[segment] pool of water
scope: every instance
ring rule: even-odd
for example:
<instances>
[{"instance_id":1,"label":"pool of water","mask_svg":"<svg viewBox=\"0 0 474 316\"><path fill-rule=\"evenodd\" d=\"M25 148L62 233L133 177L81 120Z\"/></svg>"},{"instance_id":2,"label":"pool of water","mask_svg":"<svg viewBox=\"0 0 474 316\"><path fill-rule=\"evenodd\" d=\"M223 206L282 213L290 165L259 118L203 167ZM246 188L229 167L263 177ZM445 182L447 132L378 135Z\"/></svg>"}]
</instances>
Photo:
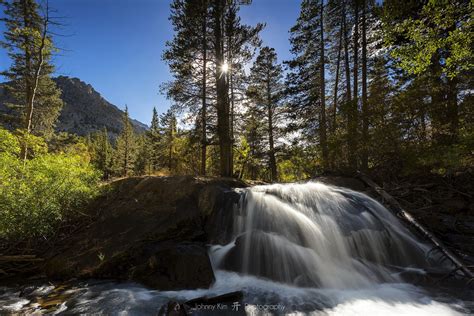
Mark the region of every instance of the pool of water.
<instances>
[{"instance_id":1,"label":"pool of water","mask_svg":"<svg viewBox=\"0 0 474 316\"><path fill-rule=\"evenodd\" d=\"M473 293L444 290L431 291L405 283L382 283L375 286L349 289L300 288L255 277L238 274L233 272L217 271L215 284L209 289L174 291L163 292L149 289L137 283L93 280L59 285L46 284L24 287L4 287L0 289L0 312L7 313L90 314L94 313L113 315L156 315L169 300L181 302L204 296L215 296L235 291L243 291L244 296L243 301L229 307L225 310L219 310L218 306L201 306L202 310L193 310L197 314L207 314L213 312L232 314L243 309L250 315L270 314L315 315L412 315L418 316L467 315L474 313L474 302Z\"/></svg>"}]
</instances>

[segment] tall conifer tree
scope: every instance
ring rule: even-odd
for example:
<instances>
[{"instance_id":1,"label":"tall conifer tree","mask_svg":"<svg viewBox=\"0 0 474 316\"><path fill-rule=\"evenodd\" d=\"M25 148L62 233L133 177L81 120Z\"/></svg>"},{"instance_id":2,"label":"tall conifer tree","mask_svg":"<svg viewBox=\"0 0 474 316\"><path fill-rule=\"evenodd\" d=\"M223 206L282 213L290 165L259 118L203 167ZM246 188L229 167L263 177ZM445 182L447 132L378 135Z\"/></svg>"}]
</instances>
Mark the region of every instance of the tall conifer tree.
<instances>
[{"instance_id":1,"label":"tall conifer tree","mask_svg":"<svg viewBox=\"0 0 474 316\"><path fill-rule=\"evenodd\" d=\"M277 63L277 56L273 48L263 47L260 51L252 68L251 69L249 94L252 98L260 116L258 120L260 124L265 123L267 132L268 142L268 165L270 172L270 181L278 181L275 141L277 136L279 114L281 106L283 85L282 80L282 69L281 65Z\"/></svg>"},{"instance_id":2,"label":"tall conifer tree","mask_svg":"<svg viewBox=\"0 0 474 316\"><path fill-rule=\"evenodd\" d=\"M126 106L123 116L122 131L117 139L116 152L116 167L121 175L125 177L131 175L133 170L136 159L137 147L135 141L135 135L130 120L129 116L128 107Z\"/></svg>"},{"instance_id":3,"label":"tall conifer tree","mask_svg":"<svg viewBox=\"0 0 474 316\"><path fill-rule=\"evenodd\" d=\"M12 63L9 69L1 72L11 82L6 86L14 101L7 105L10 110L6 118L9 126L23 129L26 138L30 133L48 137L52 134L55 122L58 117L63 104L60 98L60 91L50 77L55 68L51 63L51 57L55 48L52 41L51 33L49 29L51 24L50 9L47 1L44 2L44 6L40 7L35 0L20 0L16 1L2 1L5 8L5 17L1 19L5 23L6 29L4 36L5 40L1 44L7 51ZM28 149L26 140L22 146L22 157L26 159ZM45 13L41 16L40 11Z\"/></svg>"},{"instance_id":4,"label":"tall conifer tree","mask_svg":"<svg viewBox=\"0 0 474 316\"><path fill-rule=\"evenodd\" d=\"M322 167L327 169L328 163L328 152L326 134L327 122L326 122L325 91L325 55L324 24L323 20L324 12L324 5L323 1L311 0L304 0L301 5L301 10L296 24L291 28L290 33L291 52L296 56L288 62L290 72L287 78L288 87L288 91L291 97L291 102L293 109L293 117L298 119L298 127L303 134L310 139L316 136L319 138L319 146L321 153Z\"/></svg>"}]
</instances>

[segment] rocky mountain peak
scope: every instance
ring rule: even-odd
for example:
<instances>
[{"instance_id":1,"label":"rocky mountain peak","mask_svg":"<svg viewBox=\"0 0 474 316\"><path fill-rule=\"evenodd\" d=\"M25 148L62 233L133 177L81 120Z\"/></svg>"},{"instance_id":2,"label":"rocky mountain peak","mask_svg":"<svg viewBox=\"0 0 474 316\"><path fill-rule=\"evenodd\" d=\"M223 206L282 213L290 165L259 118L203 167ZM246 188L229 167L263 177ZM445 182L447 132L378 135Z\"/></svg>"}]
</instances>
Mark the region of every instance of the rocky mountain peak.
<instances>
[{"instance_id":1,"label":"rocky mountain peak","mask_svg":"<svg viewBox=\"0 0 474 316\"><path fill-rule=\"evenodd\" d=\"M62 92L61 97L64 103L60 116L56 124L56 130L59 132L66 132L84 136L96 131L103 130L104 127L107 128L110 138L116 138L121 131L123 127L122 121L124 112L115 105L109 102L96 91L93 86L77 78L64 76L60 76L53 79ZM9 83L0 83L0 112L8 111L4 104L8 102L11 98L8 93L2 86ZM136 133L142 133L149 129L147 125L133 119L130 119Z\"/></svg>"}]
</instances>

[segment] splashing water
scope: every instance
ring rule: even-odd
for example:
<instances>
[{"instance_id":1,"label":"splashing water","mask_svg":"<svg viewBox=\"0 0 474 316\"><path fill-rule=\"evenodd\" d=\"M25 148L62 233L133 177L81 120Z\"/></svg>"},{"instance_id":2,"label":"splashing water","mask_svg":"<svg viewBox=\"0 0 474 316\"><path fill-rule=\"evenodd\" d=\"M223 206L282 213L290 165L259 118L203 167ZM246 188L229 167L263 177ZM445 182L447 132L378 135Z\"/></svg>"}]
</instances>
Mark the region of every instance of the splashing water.
<instances>
[{"instance_id":1,"label":"splashing water","mask_svg":"<svg viewBox=\"0 0 474 316\"><path fill-rule=\"evenodd\" d=\"M460 315L472 308L472 301L462 301L441 291L428 291L405 282L401 276L405 271L421 275L434 268L449 271L450 265L440 267L438 260L429 261L426 255L430 247L421 242L386 209L376 201L361 193L316 182L298 184L279 184L260 186L240 190L241 200L232 210L232 227L221 227L228 232L227 240L222 240L222 244L210 246L209 252L217 280L210 289L161 292L148 289L135 283L102 282L77 284L71 291L75 293L62 305L61 312L70 313L91 313L143 315L156 314L162 305L171 300L184 301L202 296L215 296L239 290L243 291L246 314L257 315L267 314L316 315ZM12 300L7 288L0 296L0 303L7 302L7 308L0 311L18 311L29 302Z\"/></svg>"},{"instance_id":2,"label":"splashing water","mask_svg":"<svg viewBox=\"0 0 474 316\"><path fill-rule=\"evenodd\" d=\"M449 315L458 314L456 310L433 300L421 289L403 282L400 275L407 271L424 274L426 269L444 269L449 272L450 266L439 267L439 260L430 261L426 255L430 247L420 241L389 211L376 201L361 193L316 182L297 184L279 184L259 186L241 190L241 201L234 210L233 225L228 244L211 246L210 253L215 269L235 271L241 275L250 275L275 285L271 287L266 286L267 292L289 291L295 294L271 295L270 303L285 302L291 309L327 315L380 314L430 314ZM253 303L258 304L262 299L255 293ZM276 287L280 290L267 290Z\"/></svg>"},{"instance_id":3,"label":"splashing water","mask_svg":"<svg viewBox=\"0 0 474 316\"><path fill-rule=\"evenodd\" d=\"M429 265L425 257L428 246L417 241L413 235L386 209L374 200L360 193L315 182L302 184L280 184L261 186L243 190L240 205L235 209L232 240L227 246L211 249L211 253L218 268L259 276L285 283L302 286L326 288L351 288L364 287L383 282L395 282L400 281L388 267L403 267L424 268Z\"/></svg>"}]
</instances>

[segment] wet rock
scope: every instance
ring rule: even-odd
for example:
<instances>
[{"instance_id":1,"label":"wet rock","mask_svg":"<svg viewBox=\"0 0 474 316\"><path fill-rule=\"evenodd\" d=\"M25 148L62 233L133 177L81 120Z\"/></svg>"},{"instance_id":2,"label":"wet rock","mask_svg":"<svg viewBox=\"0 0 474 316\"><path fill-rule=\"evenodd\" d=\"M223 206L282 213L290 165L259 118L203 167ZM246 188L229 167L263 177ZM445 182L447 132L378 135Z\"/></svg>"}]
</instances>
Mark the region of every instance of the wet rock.
<instances>
[{"instance_id":1,"label":"wet rock","mask_svg":"<svg viewBox=\"0 0 474 316\"><path fill-rule=\"evenodd\" d=\"M185 316L189 314L189 311L186 310L186 307L178 302L174 301L169 301L167 304L161 307L159 312L158 313L159 316Z\"/></svg>"},{"instance_id":2,"label":"wet rock","mask_svg":"<svg viewBox=\"0 0 474 316\"><path fill-rule=\"evenodd\" d=\"M311 262L311 258L314 254L312 250L302 247L298 247L285 241L270 233L266 233L262 231L254 231L243 234L236 239L234 247L230 249L221 263L222 269L249 274L284 283L305 286L313 287L319 285L319 280L314 266ZM252 258L245 262L245 258Z\"/></svg>"},{"instance_id":3,"label":"wet rock","mask_svg":"<svg viewBox=\"0 0 474 316\"><path fill-rule=\"evenodd\" d=\"M425 285L434 283L436 280L436 278L440 278L444 276L445 275L437 274L429 274L423 271L409 270L404 271L400 272L399 276L406 282L418 285Z\"/></svg>"},{"instance_id":4,"label":"wet rock","mask_svg":"<svg viewBox=\"0 0 474 316\"><path fill-rule=\"evenodd\" d=\"M203 243L199 243L183 242L179 243L171 242L149 242L144 244L136 246L125 253L116 256L105 262L94 272L93 277L100 278L108 278L132 280L138 282L156 289L165 290L194 289L197 288L208 288L215 280L211 264L207 254L207 250Z\"/></svg>"},{"instance_id":5,"label":"wet rock","mask_svg":"<svg viewBox=\"0 0 474 316\"><path fill-rule=\"evenodd\" d=\"M31 286L26 286L21 289L19 295L19 297L27 297L27 296L32 294L37 288L37 286L29 285Z\"/></svg>"},{"instance_id":6,"label":"wet rock","mask_svg":"<svg viewBox=\"0 0 474 316\"><path fill-rule=\"evenodd\" d=\"M213 198L206 198L205 201L213 201L213 205L209 207L212 211L206 222L204 229L208 238L208 242L212 244L226 244L230 242L232 238L234 207L236 207L241 197L238 193L232 190L224 190L213 187L209 190L218 190L218 192L213 192Z\"/></svg>"},{"instance_id":7,"label":"wet rock","mask_svg":"<svg viewBox=\"0 0 474 316\"><path fill-rule=\"evenodd\" d=\"M299 287L310 287L314 286L314 280L310 277L306 275L300 275L296 277L293 284Z\"/></svg>"},{"instance_id":8,"label":"wet rock","mask_svg":"<svg viewBox=\"0 0 474 316\"><path fill-rule=\"evenodd\" d=\"M472 291L474 289L474 285L470 284L467 279L462 277L462 274L452 275L444 269L426 269L425 271L421 271L407 270L400 273L400 277L405 281L416 285L439 290L441 288L446 288L455 289L460 292L467 291Z\"/></svg>"}]
</instances>

